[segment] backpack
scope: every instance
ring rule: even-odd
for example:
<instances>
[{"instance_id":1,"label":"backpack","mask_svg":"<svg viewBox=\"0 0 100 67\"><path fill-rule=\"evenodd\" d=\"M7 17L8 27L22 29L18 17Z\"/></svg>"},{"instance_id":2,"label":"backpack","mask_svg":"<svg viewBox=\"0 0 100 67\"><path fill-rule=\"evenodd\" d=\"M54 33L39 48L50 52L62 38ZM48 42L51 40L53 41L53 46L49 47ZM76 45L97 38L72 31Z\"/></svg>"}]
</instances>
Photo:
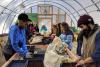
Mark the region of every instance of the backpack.
<instances>
[{"instance_id":1,"label":"backpack","mask_svg":"<svg viewBox=\"0 0 100 67\"><path fill-rule=\"evenodd\" d=\"M6 43L7 44L4 44L2 48L3 48L3 52L7 54L11 55L15 53L14 49L12 47L10 38L8 36L8 39Z\"/></svg>"}]
</instances>

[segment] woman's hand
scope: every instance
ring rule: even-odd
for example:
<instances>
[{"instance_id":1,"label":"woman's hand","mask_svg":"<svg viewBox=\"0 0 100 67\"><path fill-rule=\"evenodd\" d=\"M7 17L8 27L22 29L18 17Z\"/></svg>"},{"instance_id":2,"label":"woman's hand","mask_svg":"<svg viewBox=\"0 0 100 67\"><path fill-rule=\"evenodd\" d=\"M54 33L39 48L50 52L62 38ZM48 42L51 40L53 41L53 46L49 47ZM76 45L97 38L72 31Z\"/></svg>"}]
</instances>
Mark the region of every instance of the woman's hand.
<instances>
[{"instance_id":1,"label":"woman's hand","mask_svg":"<svg viewBox=\"0 0 100 67\"><path fill-rule=\"evenodd\" d=\"M78 56L72 52L67 48L66 49L68 54L71 59L73 59L74 63L75 62L80 59L78 58L80 57L76 57Z\"/></svg>"},{"instance_id":2,"label":"woman's hand","mask_svg":"<svg viewBox=\"0 0 100 67\"><path fill-rule=\"evenodd\" d=\"M85 61L84 60L80 60L75 66L77 67L85 64Z\"/></svg>"}]
</instances>

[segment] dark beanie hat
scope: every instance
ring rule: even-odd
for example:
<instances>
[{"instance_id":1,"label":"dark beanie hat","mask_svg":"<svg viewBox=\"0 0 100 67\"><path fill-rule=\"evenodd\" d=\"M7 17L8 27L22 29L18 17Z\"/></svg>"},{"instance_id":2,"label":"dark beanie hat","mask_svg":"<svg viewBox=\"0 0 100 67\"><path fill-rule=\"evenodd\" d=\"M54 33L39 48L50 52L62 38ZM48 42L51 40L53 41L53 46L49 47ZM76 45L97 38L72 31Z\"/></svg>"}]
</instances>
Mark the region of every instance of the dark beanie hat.
<instances>
[{"instance_id":1,"label":"dark beanie hat","mask_svg":"<svg viewBox=\"0 0 100 67\"><path fill-rule=\"evenodd\" d=\"M19 13L18 20L26 21L30 20L28 18L28 15L24 13L21 13L20 15Z\"/></svg>"},{"instance_id":2,"label":"dark beanie hat","mask_svg":"<svg viewBox=\"0 0 100 67\"><path fill-rule=\"evenodd\" d=\"M87 15L84 15L80 16L80 17L77 23L78 27L82 24L87 24L85 25L92 23L90 24L94 24L93 18L91 16Z\"/></svg>"}]
</instances>

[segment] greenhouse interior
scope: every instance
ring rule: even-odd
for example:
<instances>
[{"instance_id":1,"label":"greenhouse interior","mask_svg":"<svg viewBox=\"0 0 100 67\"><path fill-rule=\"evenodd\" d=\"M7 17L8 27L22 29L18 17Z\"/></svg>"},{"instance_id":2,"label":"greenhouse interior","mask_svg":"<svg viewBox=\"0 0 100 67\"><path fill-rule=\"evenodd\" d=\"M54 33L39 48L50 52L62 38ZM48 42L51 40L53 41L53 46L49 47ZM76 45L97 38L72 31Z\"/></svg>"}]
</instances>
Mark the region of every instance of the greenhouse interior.
<instances>
[{"instance_id":1,"label":"greenhouse interior","mask_svg":"<svg viewBox=\"0 0 100 67\"><path fill-rule=\"evenodd\" d=\"M100 19L100 0L0 0L0 60L0 67L100 67Z\"/></svg>"}]
</instances>

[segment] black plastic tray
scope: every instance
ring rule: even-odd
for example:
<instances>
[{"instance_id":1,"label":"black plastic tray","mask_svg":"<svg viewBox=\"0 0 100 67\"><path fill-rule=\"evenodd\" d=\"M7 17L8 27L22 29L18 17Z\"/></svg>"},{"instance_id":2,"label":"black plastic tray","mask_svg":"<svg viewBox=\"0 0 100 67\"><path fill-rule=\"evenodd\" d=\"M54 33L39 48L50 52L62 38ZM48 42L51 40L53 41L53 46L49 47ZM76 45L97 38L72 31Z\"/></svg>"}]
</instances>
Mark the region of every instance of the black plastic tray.
<instances>
[{"instance_id":1,"label":"black plastic tray","mask_svg":"<svg viewBox=\"0 0 100 67\"><path fill-rule=\"evenodd\" d=\"M34 54L33 60L34 59L42 59L43 61L44 57L44 54Z\"/></svg>"},{"instance_id":2,"label":"black plastic tray","mask_svg":"<svg viewBox=\"0 0 100 67\"><path fill-rule=\"evenodd\" d=\"M42 59L43 61L44 57L44 54L32 54L32 58L24 58L25 60L29 60L38 59Z\"/></svg>"},{"instance_id":3,"label":"black plastic tray","mask_svg":"<svg viewBox=\"0 0 100 67\"><path fill-rule=\"evenodd\" d=\"M43 62L43 60L41 59L35 59L31 60L28 60L28 64L27 67L44 67Z\"/></svg>"},{"instance_id":4,"label":"black plastic tray","mask_svg":"<svg viewBox=\"0 0 100 67\"><path fill-rule=\"evenodd\" d=\"M35 46L27 46L27 47L29 51L30 52L34 53Z\"/></svg>"},{"instance_id":5,"label":"black plastic tray","mask_svg":"<svg viewBox=\"0 0 100 67\"><path fill-rule=\"evenodd\" d=\"M70 63L65 63L61 64L61 67L75 67L76 63L74 62ZM81 67L83 66L79 66L77 67Z\"/></svg>"}]
</instances>

